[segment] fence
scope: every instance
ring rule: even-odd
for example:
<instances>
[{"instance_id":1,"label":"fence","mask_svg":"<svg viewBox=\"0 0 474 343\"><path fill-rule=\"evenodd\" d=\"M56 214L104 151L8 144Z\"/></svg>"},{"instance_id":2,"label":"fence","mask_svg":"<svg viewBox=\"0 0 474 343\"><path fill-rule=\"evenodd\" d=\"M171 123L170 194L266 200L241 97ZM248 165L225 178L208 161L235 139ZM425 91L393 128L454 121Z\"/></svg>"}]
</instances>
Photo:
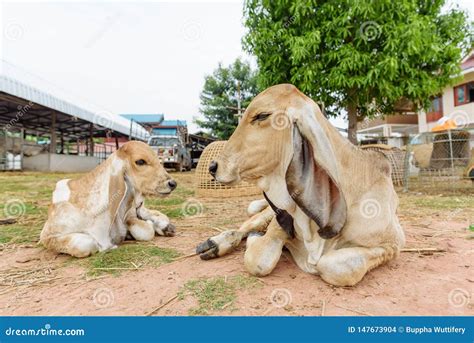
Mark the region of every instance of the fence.
<instances>
[{"instance_id":1,"label":"fence","mask_svg":"<svg viewBox=\"0 0 474 343\"><path fill-rule=\"evenodd\" d=\"M405 190L420 187L437 188L464 189L472 187L474 175L470 175L470 171L474 167L473 150L474 144L473 140L474 136L474 129L457 129L440 132L429 132L419 134L413 137L407 147L406 169L404 179Z\"/></svg>"},{"instance_id":2,"label":"fence","mask_svg":"<svg viewBox=\"0 0 474 343\"><path fill-rule=\"evenodd\" d=\"M24 135L23 129L14 129L6 130L4 129L0 131L0 171L6 171L23 170L23 165L24 157L33 156L42 153L48 152L50 148L50 144L41 144L23 139ZM91 151L93 148L93 156L97 157L101 162L107 159L113 153L117 150L115 144L99 143L95 142L92 147L89 140L85 139L77 142L65 142L56 147L56 154L63 155L92 156Z\"/></svg>"},{"instance_id":3,"label":"fence","mask_svg":"<svg viewBox=\"0 0 474 343\"><path fill-rule=\"evenodd\" d=\"M80 140L77 142L69 142L63 145L56 148L56 153L59 154L75 155L82 156L93 156L98 158L101 162L105 160L113 153L117 150L115 144L100 143L94 142L93 147L91 145L89 140L85 139L86 140ZM91 154L91 150L93 150L93 154Z\"/></svg>"}]
</instances>

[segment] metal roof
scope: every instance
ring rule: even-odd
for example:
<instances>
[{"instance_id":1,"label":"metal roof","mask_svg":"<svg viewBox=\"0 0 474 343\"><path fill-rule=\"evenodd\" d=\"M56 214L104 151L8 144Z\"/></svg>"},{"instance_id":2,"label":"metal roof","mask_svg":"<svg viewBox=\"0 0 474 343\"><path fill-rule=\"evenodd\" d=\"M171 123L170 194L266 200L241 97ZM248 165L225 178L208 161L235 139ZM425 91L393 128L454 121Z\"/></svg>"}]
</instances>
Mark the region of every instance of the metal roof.
<instances>
[{"instance_id":1,"label":"metal roof","mask_svg":"<svg viewBox=\"0 0 474 343\"><path fill-rule=\"evenodd\" d=\"M120 116L139 123L154 123L158 124L162 122L164 119L164 115L162 114L120 114Z\"/></svg>"},{"instance_id":2,"label":"metal roof","mask_svg":"<svg viewBox=\"0 0 474 343\"><path fill-rule=\"evenodd\" d=\"M168 127L183 126L187 126L187 122L184 120L164 120L164 114L121 114L121 116L139 123L146 124L154 124L151 126L155 128L158 127Z\"/></svg>"},{"instance_id":3,"label":"metal roof","mask_svg":"<svg viewBox=\"0 0 474 343\"><path fill-rule=\"evenodd\" d=\"M143 127L136 123L132 123L130 120L110 111L102 109L83 100L71 99L70 95L58 89L53 87L46 81L38 78L34 78L7 62L2 61L2 73L0 76L0 100L14 104L24 104L24 101L15 101L15 97L22 99L37 105L32 106L37 110L41 109L46 111L50 109L71 117L69 121L75 121L80 120L94 124L95 130L106 129L112 130L127 136L131 134L132 138L139 139L147 139L150 135ZM15 114L16 107L12 114L12 108L8 108L4 113L0 113L0 116ZM22 114L20 119L25 120L27 116Z\"/></svg>"},{"instance_id":4,"label":"metal roof","mask_svg":"<svg viewBox=\"0 0 474 343\"><path fill-rule=\"evenodd\" d=\"M161 127L172 126L187 126L187 122L184 120L163 120L160 124Z\"/></svg>"}]
</instances>

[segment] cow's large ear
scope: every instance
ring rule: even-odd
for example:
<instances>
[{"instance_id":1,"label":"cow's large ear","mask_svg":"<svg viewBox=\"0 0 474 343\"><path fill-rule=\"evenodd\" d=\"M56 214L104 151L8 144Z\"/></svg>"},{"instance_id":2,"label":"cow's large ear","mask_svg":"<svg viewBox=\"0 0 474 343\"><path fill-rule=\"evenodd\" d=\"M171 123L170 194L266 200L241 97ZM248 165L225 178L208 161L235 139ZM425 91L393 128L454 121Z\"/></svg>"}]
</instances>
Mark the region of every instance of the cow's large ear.
<instances>
[{"instance_id":1,"label":"cow's large ear","mask_svg":"<svg viewBox=\"0 0 474 343\"><path fill-rule=\"evenodd\" d=\"M333 175L336 171L327 170L336 164L328 159L336 159L324 132L313 133L319 137L314 137L310 140L303 134L297 121L293 128L293 147L294 151L293 156L286 173L286 181L288 190L291 196L301 210L314 221L319 227L318 233L323 238L328 239L338 235L345 223L347 212L345 199ZM316 158L316 154L321 154Z\"/></svg>"},{"instance_id":2,"label":"cow's large ear","mask_svg":"<svg viewBox=\"0 0 474 343\"><path fill-rule=\"evenodd\" d=\"M109 212L111 216L113 222L117 220L120 204L124 201L125 195L127 191L127 186L124 173L122 172L110 177L109 188L108 200L109 204Z\"/></svg>"}]
</instances>

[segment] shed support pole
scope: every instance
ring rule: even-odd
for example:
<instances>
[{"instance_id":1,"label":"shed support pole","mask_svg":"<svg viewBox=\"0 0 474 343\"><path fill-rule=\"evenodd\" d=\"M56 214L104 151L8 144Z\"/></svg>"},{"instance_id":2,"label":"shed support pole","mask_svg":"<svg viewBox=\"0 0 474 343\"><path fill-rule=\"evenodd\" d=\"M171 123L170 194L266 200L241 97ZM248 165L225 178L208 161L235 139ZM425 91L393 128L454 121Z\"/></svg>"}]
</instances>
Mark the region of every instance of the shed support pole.
<instances>
[{"instance_id":1,"label":"shed support pole","mask_svg":"<svg viewBox=\"0 0 474 343\"><path fill-rule=\"evenodd\" d=\"M94 124L90 123L90 129L89 136L90 142L89 146L90 146L89 154L90 156L94 156L94 149L93 132L93 125Z\"/></svg>"},{"instance_id":2,"label":"shed support pole","mask_svg":"<svg viewBox=\"0 0 474 343\"><path fill-rule=\"evenodd\" d=\"M50 135L50 153L56 153L56 112L52 112L51 120Z\"/></svg>"},{"instance_id":3,"label":"shed support pole","mask_svg":"<svg viewBox=\"0 0 474 343\"><path fill-rule=\"evenodd\" d=\"M64 151L64 135L63 131L61 131L60 138L61 149L60 153L62 154L66 153Z\"/></svg>"}]
</instances>

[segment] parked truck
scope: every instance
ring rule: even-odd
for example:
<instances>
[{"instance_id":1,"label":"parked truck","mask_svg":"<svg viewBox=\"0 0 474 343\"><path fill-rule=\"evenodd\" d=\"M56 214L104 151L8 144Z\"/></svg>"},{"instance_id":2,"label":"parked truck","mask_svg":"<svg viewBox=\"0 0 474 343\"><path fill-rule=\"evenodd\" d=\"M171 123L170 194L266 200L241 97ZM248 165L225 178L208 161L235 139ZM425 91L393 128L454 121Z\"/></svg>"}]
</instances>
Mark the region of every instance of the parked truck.
<instances>
[{"instance_id":1,"label":"parked truck","mask_svg":"<svg viewBox=\"0 0 474 343\"><path fill-rule=\"evenodd\" d=\"M200 132L196 134L188 134L186 121L174 120L163 120L158 124L151 126L151 136L147 142L156 152L166 168L172 168L179 171L189 170L197 165L200 157L206 146L215 140L215 138L209 137L204 133Z\"/></svg>"},{"instance_id":2,"label":"parked truck","mask_svg":"<svg viewBox=\"0 0 474 343\"><path fill-rule=\"evenodd\" d=\"M191 170L192 166L192 161L188 141L188 135L186 123L178 120L176 121L165 121L158 127L152 129L152 134L147 143L157 152L158 156L166 168L172 168L178 171Z\"/></svg>"}]
</instances>

